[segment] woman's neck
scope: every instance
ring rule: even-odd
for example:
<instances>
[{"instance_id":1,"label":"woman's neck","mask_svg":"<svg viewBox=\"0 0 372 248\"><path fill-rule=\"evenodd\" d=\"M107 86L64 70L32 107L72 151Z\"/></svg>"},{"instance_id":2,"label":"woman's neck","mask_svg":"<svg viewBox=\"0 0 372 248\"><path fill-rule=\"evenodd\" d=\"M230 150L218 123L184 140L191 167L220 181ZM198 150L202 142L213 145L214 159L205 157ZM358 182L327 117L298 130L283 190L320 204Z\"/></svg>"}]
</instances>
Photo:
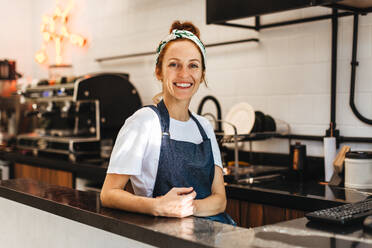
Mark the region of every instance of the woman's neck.
<instances>
[{"instance_id":1,"label":"woman's neck","mask_svg":"<svg viewBox=\"0 0 372 248\"><path fill-rule=\"evenodd\" d=\"M176 120L183 121L188 121L190 117L189 112L188 113L189 108L190 100L185 100L181 101L173 98L169 98L165 97L163 100L168 111L170 117Z\"/></svg>"}]
</instances>

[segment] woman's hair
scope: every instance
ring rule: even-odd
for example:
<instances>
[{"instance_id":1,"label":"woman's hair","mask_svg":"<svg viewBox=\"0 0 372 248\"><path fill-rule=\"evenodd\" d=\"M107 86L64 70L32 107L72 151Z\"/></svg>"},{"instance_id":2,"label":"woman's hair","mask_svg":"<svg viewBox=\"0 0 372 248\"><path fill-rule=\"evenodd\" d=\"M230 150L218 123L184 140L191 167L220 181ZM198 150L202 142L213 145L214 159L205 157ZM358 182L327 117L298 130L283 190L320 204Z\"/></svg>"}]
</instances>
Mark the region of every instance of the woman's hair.
<instances>
[{"instance_id":1,"label":"woman's hair","mask_svg":"<svg viewBox=\"0 0 372 248\"><path fill-rule=\"evenodd\" d=\"M192 32L200 41L200 32L198 28L191 22L187 21L183 22L181 22L177 20L173 22L170 28L169 33L170 33L175 29L180 30L184 30ZM162 50L159 55L158 59L158 63L156 64L155 71L156 74L160 73L161 75L162 71L162 67L164 56L168 48L170 43L176 42L178 39L177 40L173 40L168 42ZM153 101L156 105L159 102L163 92L160 92L153 97ZM204 76L205 68L205 62L203 56L201 56L202 58L202 68L203 74ZM203 79L206 84L205 78L203 78Z\"/></svg>"},{"instance_id":2,"label":"woman's hair","mask_svg":"<svg viewBox=\"0 0 372 248\"><path fill-rule=\"evenodd\" d=\"M192 23L187 21L182 23L179 21L174 21L172 24L170 29L169 32L170 33L175 29L180 30L184 30L192 32L192 33L200 39L200 32L198 28Z\"/></svg>"}]
</instances>

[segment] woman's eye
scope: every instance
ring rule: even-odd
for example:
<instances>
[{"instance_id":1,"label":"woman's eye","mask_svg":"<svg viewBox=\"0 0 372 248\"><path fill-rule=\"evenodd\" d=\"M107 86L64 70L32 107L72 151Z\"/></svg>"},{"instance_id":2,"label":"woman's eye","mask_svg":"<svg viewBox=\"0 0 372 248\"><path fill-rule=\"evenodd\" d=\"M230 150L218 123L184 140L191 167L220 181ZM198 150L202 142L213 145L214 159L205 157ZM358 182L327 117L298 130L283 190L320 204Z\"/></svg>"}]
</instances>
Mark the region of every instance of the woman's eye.
<instances>
[{"instance_id":1,"label":"woman's eye","mask_svg":"<svg viewBox=\"0 0 372 248\"><path fill-rule=\"evenodd\" d=\"M170 62L169 67L176 67L178 65L175 63L171 63Z\"/></svg>"},{"instance_id":2,"label":"woman's eye","mask_svg":"<svg viewBox=\"0 0 372 248\"><path fill-rule=\"evenodd\" d=\"M199 68L198 64L190 64L190 67L193 68Z\"/></svg>"}]
</instances>

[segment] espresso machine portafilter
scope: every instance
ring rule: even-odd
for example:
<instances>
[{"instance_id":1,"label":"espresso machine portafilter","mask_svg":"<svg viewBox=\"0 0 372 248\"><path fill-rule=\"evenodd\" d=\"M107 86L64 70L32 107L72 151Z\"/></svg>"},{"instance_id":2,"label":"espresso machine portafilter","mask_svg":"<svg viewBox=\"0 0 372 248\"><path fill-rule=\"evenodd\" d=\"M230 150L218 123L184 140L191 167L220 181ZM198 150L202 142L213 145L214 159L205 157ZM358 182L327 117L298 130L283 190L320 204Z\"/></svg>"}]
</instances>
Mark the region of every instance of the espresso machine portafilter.
<instances>
[{"instance_id":1,"label":"espresso machine portafilter","mask_svg":"<svg viewBox=\"0 0 372 248\"><path fill-rule=\"evenodd\" d=\"M142 104L138 93L134 86L130 83L128 74L114 73L101 73L99 74L91 74L80 77L71 83L54 85L45 85L28 88L22 93L26 100L32 102L33 109L28 115L34 115L37 121L37 128L31 133L20 135L17 138L17 146L19 149L32 151L35 155L46 154L58 154L65 155L70 161L77 161L88 159L105 157L109 156L107 147L113 144L117 134L126 119L142 106Z\"/></svg>"}]
</instances>

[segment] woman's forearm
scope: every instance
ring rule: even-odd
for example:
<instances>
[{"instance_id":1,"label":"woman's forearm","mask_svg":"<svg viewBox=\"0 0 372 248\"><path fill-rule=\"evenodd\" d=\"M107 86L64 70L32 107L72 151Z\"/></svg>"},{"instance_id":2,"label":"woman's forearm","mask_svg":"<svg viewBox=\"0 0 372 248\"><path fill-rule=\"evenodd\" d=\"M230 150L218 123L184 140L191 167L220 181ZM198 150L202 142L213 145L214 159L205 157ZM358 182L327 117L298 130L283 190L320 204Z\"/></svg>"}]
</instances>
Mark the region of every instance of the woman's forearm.
<instances>
[{"instance_id":1,"label":"woman's forearm","mask_svg":"<svg viewBox=\"0 0 372 248\"><path fill-rule=\"evenodd\" d=\"M195 207L194 212L194 216L201 216L199 217L205 216L209 216L218 214L224 212L226 208L226 199L225 195L219 194L212 194L212 195L204 199L198 200L194 200L194 205Z\"/></svg>"},{"instance_id":2,"label":"woman's forearm","mask_svg":"<svg viewBox=\"0 0 372 248\"><path fill-rule=\"evenodd\" d=\"M111 189L106 192L101 192L101 201L103 206L106 207L115 208L127 211L133 212L137 212L157 216L158 214L156 210L156 199L147 197L137 196L126 191L121 189Z\"/></svg>"},{"instance_id":3,"label":"woman's forearm","mask_svg":"<svg viewBox=\"0 0 372 248\"><path fill-rule=\"evenodd\" d=\"M107 207L120 209L132 212L142 213L157 216L179 217L180 218L193 215L194 209L194 199L196 194L191 187L189 188L172 188L166 195L155 198L151 198L134 195L122 189L114 189L106 190L101 193L101 201L103 206Z\"/></svg>"}]
</instances>

